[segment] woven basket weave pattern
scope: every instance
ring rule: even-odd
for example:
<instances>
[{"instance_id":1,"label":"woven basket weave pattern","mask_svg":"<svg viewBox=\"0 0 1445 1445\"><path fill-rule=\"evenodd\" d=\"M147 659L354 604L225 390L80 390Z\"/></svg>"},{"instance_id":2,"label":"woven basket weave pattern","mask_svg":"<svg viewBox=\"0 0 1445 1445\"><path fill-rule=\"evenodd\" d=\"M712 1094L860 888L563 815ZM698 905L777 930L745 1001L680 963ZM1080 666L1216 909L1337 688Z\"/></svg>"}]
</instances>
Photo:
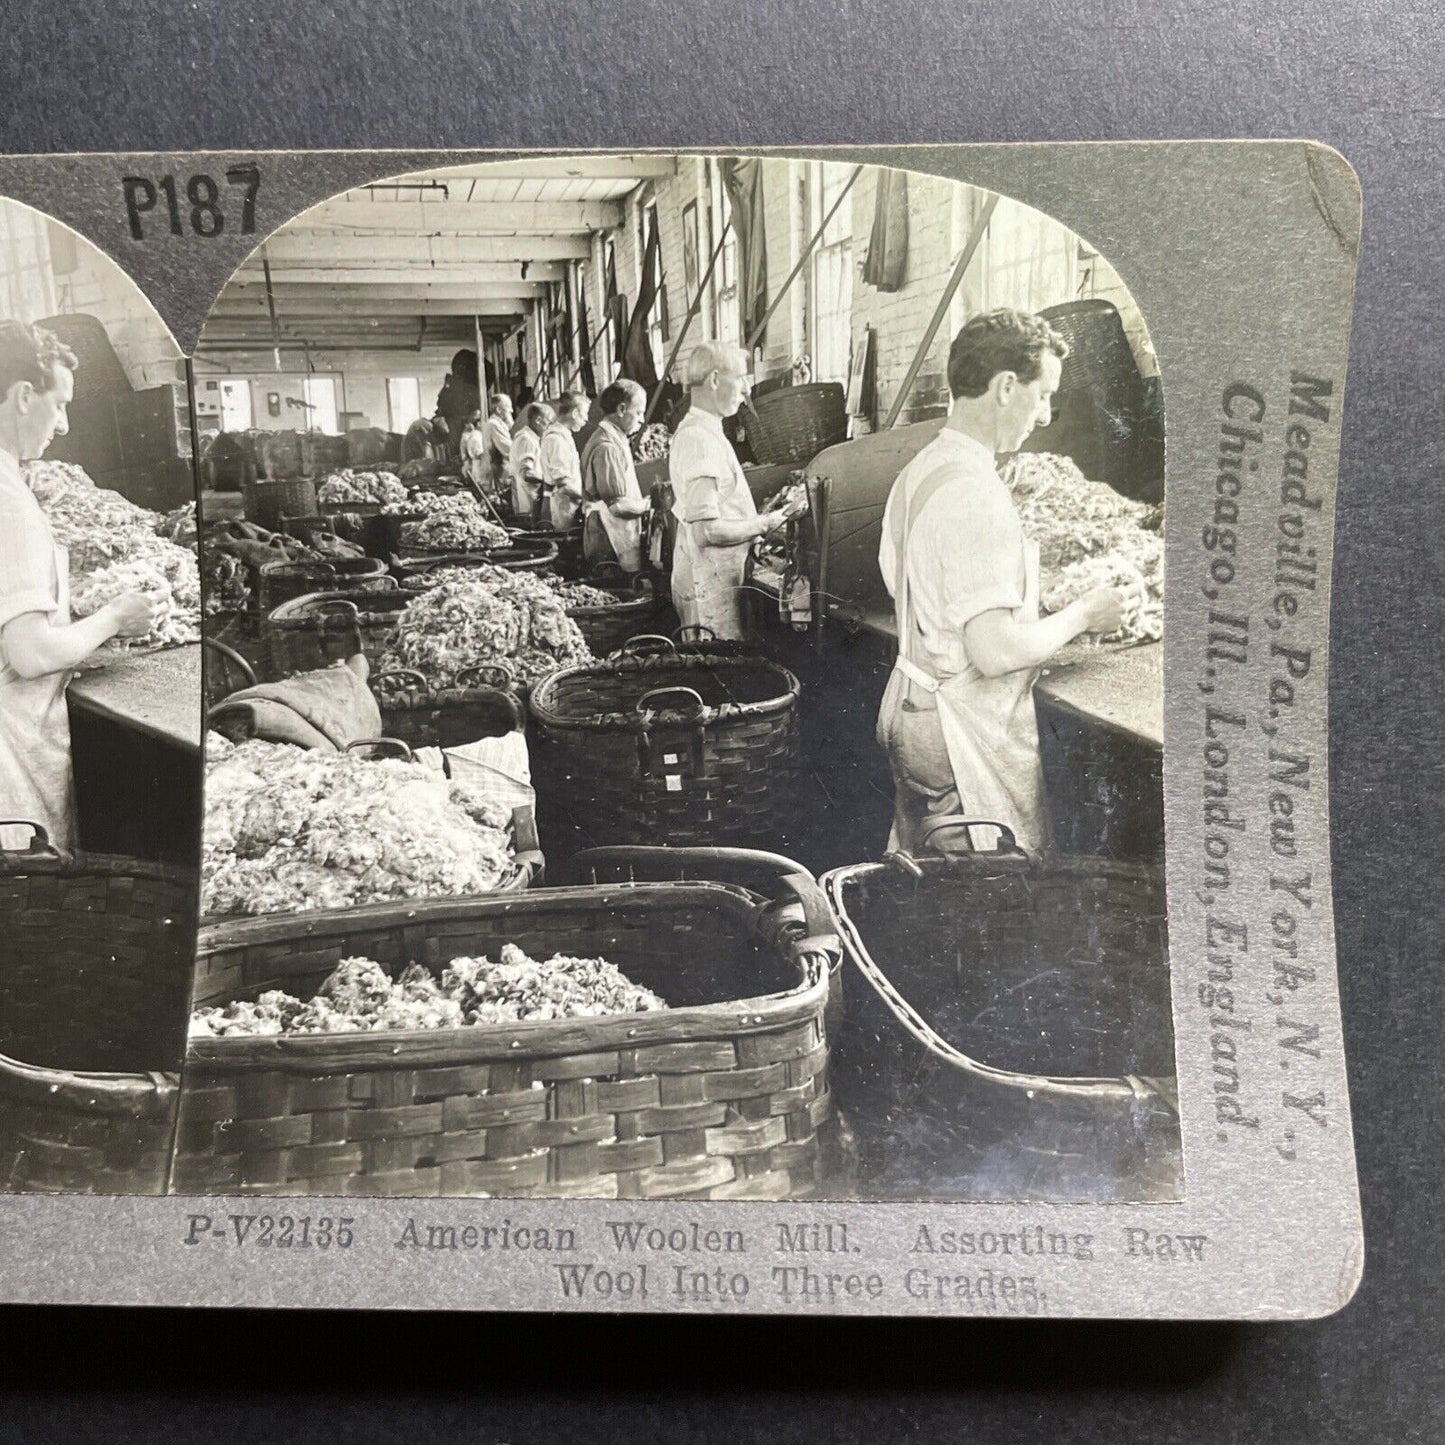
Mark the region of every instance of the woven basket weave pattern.
<instances>
[{"instance_id":1,"label":"woven basket weave pattern","mask_svg":"<svg viewBox=\"0 0 1445 1445\"><path fill-rule=\"evenodd\" d=\"M626 890L572 890L492 903L477 901L313 917L292 936L202 935L197 1001L253 996L268 987L311 991L342 956L364 952L394 971L413 959L437 971L453 956L490 951L511 940L538 958L558 951L603 956L677 1005L665 1012L412 1034L193 1042L182 1103L175 1185L177 1191L412 1196L457 1195L776 1199L800 1197L816 1184L819 1127L829 1115L824 1026L825 976L757 944L749 896L718 886L663 885Z\"/></svg>"},{"instance_id":2,"label":"woven basket weave pattern","mask_svg":"<svg viewBox=\"0 0 1445 1445\"><path fill-rule=\"evenodd\" d=\"M558 794L567 798L571 822L586 839L595 843L764 844L782 832L793 811L799 762L798 681L785 669L756 657L642 655L553 672L532 691L531 709L545 747L537 771L556 780ZM664 687L688 687L699 694L705 707L696 719L661 713L646 722L636 709L646 693Z\"/></svg>"},{"instance_id":3,"label":"woven basket weave pattern","mask_svg":"<svg viewBox=\"0 0 1445 1445\"><path fill-rule=\"evenodd\" d=\"M67 861L11 855L0 860L0 960L6 972L6 1011L0 1023L0 1188L71 1192L158 1193L164 1191L173 1125L176 1081L182 1055L195 903L194 880L182 873L126 859L79 855Z\"/></svg>"}]
</instances>

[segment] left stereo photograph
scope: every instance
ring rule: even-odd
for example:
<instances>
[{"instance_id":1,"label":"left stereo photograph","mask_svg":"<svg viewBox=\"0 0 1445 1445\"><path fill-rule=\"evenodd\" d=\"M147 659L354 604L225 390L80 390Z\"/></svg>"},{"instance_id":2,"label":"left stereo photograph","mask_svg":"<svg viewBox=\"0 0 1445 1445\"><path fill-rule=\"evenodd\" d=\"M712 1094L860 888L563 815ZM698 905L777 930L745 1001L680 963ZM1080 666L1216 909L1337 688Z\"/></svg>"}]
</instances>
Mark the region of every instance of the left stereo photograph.
<instances>
[{"instance_id":1,"label":"left stereo photograph","mask_svg":"<svg viewBox=\"0 0 1445 1445\"><path fill-rule=\"evenodd\" d=\"M190 396L181 349L139 288L112 260L65 225L0 196L0 1191L162 1195L166 1190L184 1045L194 941L201 802L202 647Z\"/></svg>"}]
</instances>

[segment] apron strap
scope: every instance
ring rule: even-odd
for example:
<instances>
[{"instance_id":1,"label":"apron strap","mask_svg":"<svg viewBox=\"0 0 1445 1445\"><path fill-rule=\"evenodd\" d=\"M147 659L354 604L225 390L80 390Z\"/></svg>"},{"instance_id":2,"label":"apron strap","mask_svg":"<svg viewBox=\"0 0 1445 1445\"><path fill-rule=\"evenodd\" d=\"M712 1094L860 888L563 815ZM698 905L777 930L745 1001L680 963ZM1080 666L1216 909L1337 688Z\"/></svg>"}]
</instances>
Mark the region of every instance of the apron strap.
<instances>
[{"instance_id":1,"label":"apron strap","mask_svg":"<svg viewBox=\"0 0 1445 1445\"><path fill-rule=\"evenodd\" d=\"M918 519L926 506L949 479L947 462L940 461L904 500L893 519L891 530L895 551L895 579L894 592L896 617L899 634L899 656L895 665L905 676L931 693L938 691L939 680L912 660L915 644L915 621L908 581L906 551Z\"/></svg>"}]
</instances>

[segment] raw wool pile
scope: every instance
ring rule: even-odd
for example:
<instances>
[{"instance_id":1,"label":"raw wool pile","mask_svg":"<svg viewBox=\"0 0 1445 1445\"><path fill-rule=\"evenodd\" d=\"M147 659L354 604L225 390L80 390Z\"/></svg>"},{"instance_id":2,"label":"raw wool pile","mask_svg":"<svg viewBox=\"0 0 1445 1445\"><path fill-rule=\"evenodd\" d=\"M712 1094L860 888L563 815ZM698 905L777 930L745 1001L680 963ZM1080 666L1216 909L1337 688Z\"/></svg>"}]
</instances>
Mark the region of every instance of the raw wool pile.
<instances>
[{"instance_id":1,"label":"raw wool pile","mask_svg":"<svg viewBox=\"0 0 1445 1445\"><path fill-rule=\"evenodd\" d=\"M113 599L127 592L141 592L161 605L155 621L148 633L137 637L114 637L102 645L102 651L120 653L176 646L201 642L201 599L197 560L189 551L172 545L173 557L117 562L78 581L71 597L71 614L78 618L92 615Z\"/></svg>"},{"instance_id":2,"label":"raw wool pile","mask_svg":"<svg viewBox=\"0 0 1445 1445\"><path fill-rule=\"evenodd\" d=\"M194 549L198 542L198 522L195 502L189 502L160 516L156 529L159 535L176 544Z\"/></svg>"},{"instance_id":3,"label":"raw wool pile","mask_svg":"<svg viewBox=\"0 0 1445 1445\"><path fill-rule=\"evenodd\" d=\"M276 989L260 995L255 1001L198 1009L191 1018L190 1037L216 1037L439 1029L655 1011L668 1007L660 996L634 983L608 961L556 955L541 963L513 944L503 944L498 963L484 957L456 957L445 968L439 981L426 967L411 962L394 981L376 961L362 957L344 958L312 999L306 1002Z\"/></svg>"},{"instance_id":4,"label":"raw wool pile","mask_svg":"<svg viewBox=\"0 0 1445 1445\"><path fill-rule=\"evenodd\" d=\"M616 595L582 582L568 581L554 575L549 575L541 579L559 596L567 610L617 605L619 599Z\"/></svg>"},{"instance_id":5,"label":"raw wool pile","mask_svg":"<svg viewBox=\"0 0 1445 1445\"><path fill-rule=\"evenodd\" d=\"M203 911L209 914L254 914L351 907L374 901L490 892L508 880L513 868L509 810L437 772L412 763L319 752L254 739L235 745L212 733L207 738L203 859Z\"/></svg>"},{"instance_id":6,"label":"raw wool pile","mask_svg":"<svg viewBox=\"0 0 1445 1445\"><path fill-rule=\"evenodd\" d=\"M1121 587L1128 599L1123 624L1109 641L1158 640L1162 635L1163 605L1163 566L1162 509L1125 498L1104 484L1088 480L1070 458L1045 453L1018 453L1000 471L1013 496L1025 531L1040 544L1041 610L1054 613L1098 584Z\"/></svg>"},{"instance_id":7,"label":"raw wool pile","mask_svg":"<svg viewBox=\"0 0 1445 1445\"><path fill-rule=\"evenodd\" d=\"M403 547L421 548L439 552L476 552L506 547L511 539L506 530L488 517L474 497L461 493L445 496L422 492L413 504L424 513L420 520L404 523L400 539Z\"/></svg>"},{"instance_id":8,"label":"raw wool pile","mask_svg":"<svg viewBox=\"0 0 1445 1445\"><path fill-rule=\"evenodd\" d=\"M177 513L160 514L134 504L115 491L97 486L81 466L39 459L25 464L26 480L48 518L57 543L68 550L72 577L91 573L118 561L160 558L163 571L172 549L179 545L166 534L174 527ZM190 531L194 532L194 506L190 503L179 511L189 514Z\"/></svg>"},{"instance_id":9,"label":"raw wool pile","mask_svg":"<svg viewBox=\"0 0 1445 1445\"><path fill-rule=\"evenodd\" d=\"M164 515L133 504L118 493L96 485L81 466L41 460L26 464L26 480L48 518L57 543L68 550L72 616L88 617L124 591L141 591L164 604L152 632L137 638L114 638L101 649L102 653L143 651L200 641L201 597L196 548L170 539L174 536L194 535L195 515L193 503Z\"/></svg>"},{"instance_id":10,"label":"raw wool pile","mask_svg":"<svg viewBox=\"0 0 1445 1445\"><path fill-rule=\"evenodd\" d=\"M317 493L318 502L325 504L351 503L401 505L408 501L408 490L399 477L389 471L369 471L346 468L328 475L319 486Z\"/></svg>"},{"instance_id":11,"label":"raw wool pile","mask_svg":"<svg viewBox=\"0 0 1445 1445\"><path fill-rule=\"evenodd\" d=\"M592 655L575 622L567 616L563 600L553 588L531 574L488 566L438 569L431 577L435 584L407 603L380 664L381 670L415 669L437 689L457 685L461 676L481 664L508 663L518 683L528 686L560 667L593 661Z\"/></svg>"},{"instance_id":12,"label":"raw wool pile","mask_svg":"<svg viewBox=\"0 0 1445 1445\"><path fill-rule=\"evenodd\" d=\"M641 429L632 441L632 448L635 460L643 462L666 459L670 454L672 434L664 424L652 423Z\"/></svg>"}]
</instances>

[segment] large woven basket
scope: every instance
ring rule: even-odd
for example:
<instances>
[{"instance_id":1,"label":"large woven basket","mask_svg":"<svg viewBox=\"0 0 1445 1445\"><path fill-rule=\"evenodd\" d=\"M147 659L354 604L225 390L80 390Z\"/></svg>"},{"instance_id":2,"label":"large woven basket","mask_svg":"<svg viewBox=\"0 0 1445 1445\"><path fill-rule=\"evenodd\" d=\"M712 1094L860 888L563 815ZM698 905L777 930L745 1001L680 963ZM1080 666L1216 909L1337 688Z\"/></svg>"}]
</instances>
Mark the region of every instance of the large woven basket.
<instances>
[{"instance_id":1,"label":"large woven basket","mask_svg":"<svg viewBox=\"0 0 1445 1445\"><path fill-rule=\"evenodd\" d=\"M317 514L315 483L309 478L296 476L283 479L247 480L242 483L243 506L245 518L272 531L279 530L282 519L288 516L309 516Z\"/></svg>"},{"instance_id":2,"label":"large woven basket","mask_svg":"<svg viewBox=\"0 0 1445 1445\"><path fill-rule=\"evenodd\" d=\"M524 527L513 525L509 529L517 543L547 542L558 550L553 567L559 575L568 580L576 580L582 577L586 569L583 551L583 530L580 523L564 531L547 526Z\"/></svg>"},{"instance_id":3,"label":"large woven basket","mask_svg":"<svg viewBox=\"0 0 1445 1445\"><path fill-rule=\"evenodd\" d=\"M524 706L512 683L510 668L479 667L461 675L456 686L434 689L422 674L412 669L388 671L371 676L370 685L380 707L385 736L404 740L411 748L434 747L445 749L523 729L526 721Z\"/></svg>"},{"instance_id":4,"label":"large woven basket","mask_svg":"<svg viewBox=\"0 0 1445 1445\"><path fill-rule=\"evenodd\" d=\"M262 612L268 613L285 602L318 590L344 590L367 591L388 589L391 585L384 561L367 557L353 557L319 561L265 563L259 570L259 599Z\"/></svg>"},{"instance_id":5,"label":"large woven basket","mask_svg":"<svg viewBox=\"0 0 1445 1445\"><path fill-rule=\"evenodd\" d=\"M379 665L401 613L411 600L411 595L394 588L360 592L311 592L285 603L268 613L262 624L262 640L269 678L278 679L344 661L362 651L374 669Z\"/></svg>"},{"instance_id":6,"label":"large woven basket","mask_svg":"<svg viewBox=\"0 0 1445 1445\"><path fill-rule=\"evenodd\" d=\"M825 1024L828 959L810 940L787 941L761 928L755 896L727 885L665 883L541 890L500 898L414 902L202 928L198 946L196 1004L220 1003L277 988L308 997L341 958L363 953L394 973L414 960L438 973L453 956L496 954L509 941L542 960L556 953L605 957L674 1006L658 1012L421 1032L193 1040L189 1048L174 1178L180 1192L232 1194L772 1199L804 1197L816 1187L820 1127L830 1115Z\"/></svg>"},{"instance_id":7,"label":"large woven basket","mask_svg":"<svg viewBox=\"0 0 1445 1445\"><path fill-rule=\"evenodd\" d=\"M35 829L35 852L0 852L0 956L4 1005L0 1018L0 1189L15 1191L160 1194L166 1189L191 968L195 902L195 874L127 858L79 854L64 857L48 849L43 831Z\"/></svg>"},{"instance_id":8,"label":"large woven basket","mask_svg":"<svg viewBox=\"0 0 1445 1445\"><path fill-rule=\"evenodd\" d=\"M844 389L840 383L813 383L805 385L783 387L754 398L743 415L743 422L755 460L762 465L805 465L824 449L847 439L847 421Z\"/></svg>"},{"instance_id":9,"label":"large woven basket","mask_svg":"<svg viewBox=\"0 0 1445 1445\"><path fill-rule=\"evenodd\" d=\"M889 1119L909 1121L888 1142L900 1158L909 1150L907 1127L934 1153L982 1170L984 1192L1022 1190L1011 1198L1101 1197L1110 1182L1146 1175L1169 1177L1178 1160L1178 1123L1163 869L1090 857L1023 855L1003 829L997 851L854 865L825 874L822 883L848 957L864 982L850 989L840 1064L862 1118L876 1102Z\"/></svg>"},{"instance_id":10,"label":"large woven basket","mask_svg":"<svg viewBox=\"0 0 1445 1445\"><path fill-rule=\"evenodd\" d=\"M591 651L598 656L607 656L621 648L632 638L642 632L659 611L659 603L647 579L639 579L630 586L599 586L599 590L607 592L617 600L607 605L587 606L569 606L566 613L577 625Z\"/></svg>"},{"instance_id":11,"label":"large woven basket","mask_svg":"<svg viewBox=\"0 0 1445 1445\"><path fill-rule=\"evenodd\" d=\"M564 668L543 678L533 689L529 705L542 743L536 767L584 844L631 843L774 845L793 813L799 760L798 703L800 684L791 672L759 656L744 658L645 653L616 655L602 662Z\"/></svg>"}]
</instances>

